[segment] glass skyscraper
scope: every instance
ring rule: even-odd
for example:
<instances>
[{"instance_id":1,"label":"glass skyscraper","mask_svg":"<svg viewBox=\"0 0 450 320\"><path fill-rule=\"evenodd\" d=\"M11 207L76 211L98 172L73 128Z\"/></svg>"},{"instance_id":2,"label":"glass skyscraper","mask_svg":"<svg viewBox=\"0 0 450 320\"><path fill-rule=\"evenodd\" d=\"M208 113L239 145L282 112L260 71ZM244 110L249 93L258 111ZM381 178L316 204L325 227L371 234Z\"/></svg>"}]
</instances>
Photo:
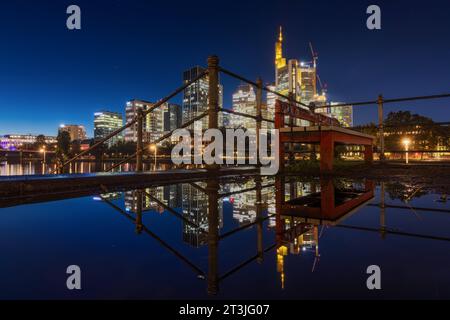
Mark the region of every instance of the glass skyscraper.
<instances>
[{"instance_id":1,"label":"glass skyscraper","mask_svg":"<svg viewBox=\"0 0 450 320\"><path fill-rule=\"evenodd\" d=\"M98 140L104 138L110 134L123 126L123 118L122 114L114 112L106 111L101 111L94 114L94 136L95 140ZM123 139L123 135L119 134L109 139L106 144L110 147L116 144Z\"/></svg>"}]
</instances>

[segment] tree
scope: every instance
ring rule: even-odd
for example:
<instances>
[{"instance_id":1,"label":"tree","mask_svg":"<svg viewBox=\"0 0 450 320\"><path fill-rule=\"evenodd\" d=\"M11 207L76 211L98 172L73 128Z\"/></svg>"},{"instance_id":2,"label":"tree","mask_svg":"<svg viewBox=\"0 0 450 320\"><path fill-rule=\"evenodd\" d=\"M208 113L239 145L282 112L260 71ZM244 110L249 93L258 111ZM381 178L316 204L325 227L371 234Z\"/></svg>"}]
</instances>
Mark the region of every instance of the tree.
<instances>
[{"instance_id":1,"label":"tree","mask_svg":"<svg viewBox=\"0 0 450 320\"><path fill-rule=\"evenodd\" d=\"M56 154L58 158L60 161L64 161L67 157L69 155L71 142L70 134L66 131L61 131L58 133L57 140L57 147Z\"/></svg>"},{"instance_id":2,"label":"tree","mask_svg":"<svg viewBox=\"0 0 450 320\"><path fill-rule=\"evenodd\" d=\"M76 140L72 142L71 147L71 153L70 151L71 156L74 156L81 152L81 144L80 140Z\"/></svg>"},{"instance_id":3,"label":"tree","mask_svg":"<svg viewBox=\"0 0 450 320\"><path fill-rule=\"evenodd\" d=\"M38 150L42 148L47 146L45 136L41 134L37 136L36 141L33 147L34 147L34 149Z\"/></svg>"},{"instance_id":4,"label":"tree","mask_svg":"<svg viewBox=\"0 0 450 320\"><path fill-rule=\"evenodd\" d=\"M385 138L385 145L387 150L403 150L402 140L406 137L412 138L412 145L409 149L424 150L436 149L439 141L439 126L435 124L432 119L416 114L412 114L408 111L399 111L397 112L389 112L385 121L385 131L387 135Z\"/></svg>"},{"instance_id":5,"label":"tree","mask_svg":"<svg viewBox=\"0 0 450 320\"><path fill-rule=\"evenodd\" d=\"M121 141L116 144L110 147L108 151L109 154L116 153L114 154L130 155L134 154L136 151L136 143L134 142L127 142Z\"/></svg>"}]
</instances>

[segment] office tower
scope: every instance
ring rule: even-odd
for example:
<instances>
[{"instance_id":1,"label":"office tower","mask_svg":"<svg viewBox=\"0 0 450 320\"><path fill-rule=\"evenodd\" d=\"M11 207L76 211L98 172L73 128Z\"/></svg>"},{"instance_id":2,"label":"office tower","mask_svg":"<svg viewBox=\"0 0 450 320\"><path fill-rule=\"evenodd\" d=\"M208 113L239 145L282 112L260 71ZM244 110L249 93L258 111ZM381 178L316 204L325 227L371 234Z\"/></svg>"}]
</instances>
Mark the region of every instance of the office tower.
<instances>
[{"instance_id":1,"label":"office tower","mask_svg":"<svg viewBox=\"0 0 450 320\"><path fill-rule=\"evenodd\" d=\"M271 92L267 92L266 96L267 112L267 119L274 120L275 120L275 104L277 97L276 93ZM275 84L272 84L267 86L268 89L272 91L276 91L276 87ZM273 128L275 124L271 123L268 123L268 128Z\"/></svg>"},{"instance_id":2,"label":"office tower","mask_svg":"<svg viewBox=\"0 0 450 320\"><path fill-rule=\"evenodd\" d=\"M276 81L275 86L277 92L286 96L290 95L291 93L296 100L308 105L312 102L317 94L316 80L316 64L312 65L304 62L300 62L296 59L289 59L288 61L283 56L283 36L281 26L278 39L275 45L275 79Z\"/></svg>"},{"instance_id":3,"label":"office tower","mask_svg":"<svg viewBox=\"0 0 450 320\"><path fill-rule=\"evenodd\" d=\"M167 133L178 128L182 125L182 113L181 106L174 104L170 103L166 103L161 106L162 117L162 121L158 127L158 130L162 130L163 133Z\"/></svg>"},{"instance_id":4,"label":"office tower","mask_svg":"<svg viewBox=\"0 0 450 320\"><path fill-rule=\"evenodd\" d=\"M152 143L154 141L170 131L179 127L181 120L181 109L179 105L170 103L165 103L152 111L146 114L143 121L143 136L144 142ZM133 99L126 103L126 122L129 123L133 121L138 115L138 110L148 111L156 104L154 103L142 100ZM134 124L125 130L125 141L137 142L137 124Z\"/></svg>"},{"instance_id":5,"label":"office tower","mask_svg":"<svg viewBox=\"0 0 450 320\"><path fill-rule=\"evenodd\" d=\"M182 124L200 115L208 109L208 90L209 86L208 81L208 76L206 76L192 84L185 89L183 93L182 118ZM204 71L204 68L197 66L188 70L183 73L183 83L185 84L191 81ZM223 108L223 86L219 84L219 108ZM208 118L207 116L202 119L202 125L203 129L208 128ZM223 127L224 120L222 112L220 111L218 125Z\"/></svg>"},{"instance_id":6,"label":"office tower","mask_svg":"<svg viewBox=\"0 0 450 320\"><path fill-rule=\"evenodd\" d=\"M126 122L127 124L131 122L137 118L139 110L141 110L144 112L148 110L154 106L154 103L142 100L132 99L126 103ZM137 122L129 127L125 131L125 142L137 142ZM144 117L143 122L143 127L144 131L143 135L144 137L144 141L148 141L149 139L148 129L152 126L152 121L155 122L151 114L149 113Z\"/></svg>"},{"instance_id":7,"label":"office tower","mask_svg":"<svg viewBox=\"0 0 450 320\"><path fill-rule=\"evenodd\" d=\"M332 107L328 106L321 108L316 109L316 113L321 113L326 115L331 116L337 119L343 127L353 127L353 106L349 105L348 106L338 107ZM332 102L330 104L331 106L340 104L342 103Z\"/></svg>"},{"instance_id":8,"label":"office tower","mask_svg":"<svg viewBox=\"0 0 450 320\"><path fill-rule=\"evenodd\" d=\"M316 73L316 67L311 65L307 63L301 62L300 67L297 72L299 72L299 80L300 90L296 95L302 103L309 105L312 101L313 102L317 95L317 89L316 82L317 84Z\"/></svg>"},{"instance_id":9,"label":"office tower","mask_svg":"<svg viewBox=\"0 0 450 320\"><path fill-rule=\"evenodd\" d=\"M246 84L241 84L233 94L232 97L232 101L233 111L251 115L256 116L256 94L254 89L252 85ZM248 129L252 129L256 128L256 124L254 119L239 116L235 116L232 123L233 127L240 127Z\"/></svg>"},{"instance_id":10,"label":"office tower","mask_svg":"<svg viewBox=\"0 0 450 320\"><path fill-rule=\"evenodd\" d=\"M256 92L253 86L248 84L241 84L232 95L233 110L237 112L255 116L257 115ZM256 120L249 118L231 114L230 121L230 126L234 128L256 129ZM264 102L261 105L261 114L263 118L267 118L268 114L267 110L268 106ZM267 124L264 120L261 125L261 128L267 128Z\"/></svg>"},{"instance_id":11,"label":"office tower","mask_svg":"<svg viewBox=\"0 0 450 320\"><path fill-rule=\"evenodd\" d=\"M86 139L86 131L83 125L66 125L62 124L59 129L59 132L68 132L72 141L81 141Z\"/></svg>"},{"instance_id":12,"label":"office tower","mask_svg":"<svg viewBox=\"0 0 450 320\"><path fill-rule=\"evenodd\" d=\"M102 111L94 113L94 139L98 141L99 140L109 135L123 126L123 118L122 114L114 112L106 111ZM123 140L123 135L121 133L111 138L104 143L110 147L114 145Z\"/></svg>"}]
</instances>

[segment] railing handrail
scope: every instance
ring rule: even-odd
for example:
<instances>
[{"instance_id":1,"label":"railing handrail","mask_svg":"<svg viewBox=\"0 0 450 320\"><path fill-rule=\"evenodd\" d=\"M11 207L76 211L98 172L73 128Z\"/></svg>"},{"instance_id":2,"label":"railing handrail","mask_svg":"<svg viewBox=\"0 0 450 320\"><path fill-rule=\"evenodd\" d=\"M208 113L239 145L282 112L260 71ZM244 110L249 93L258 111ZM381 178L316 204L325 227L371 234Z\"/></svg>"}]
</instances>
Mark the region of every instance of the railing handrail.
<instances>
[{"instance_id":1,"label":"railing handrail","mask_svg":"<svg viewBox=\"0 0 450 320\"><path fill-rule=\"evenodd\" d=\"M203 113L196 117L188 121L178 128L172 130L166 134L159 138L155 140L152 144L157 144L166 139L170 137L175 130L187 127L188 126L193 124L194 122L199 120L206 116L207 116L208 112L203 112ZM142 152L146 148L142 148L142 149L137 151L133 154L124 159L123 160L107 169L106 172L108 172L131 160L137 156L138 151Z\"/></svg>"},{"instance_id":2,"label":"railing handrail","mask_svg":"<svg viewBox=\"0 0 450 320\"><path fill-rule=\"evenodd\" d=\"M79 153L70 159L61 164L61 168L63 168L67 165L84 155L90 152L102 144L123 131L136 123L138 119L137 115L133 120L111 133L106 136L87 149ZM167 96L159 101L153 106L150 109L143 111L142 115L144 116L153 111L177 95L191 85L205 76L209 71L205 70L192 80L187 82L182 86L177 89Z\"/></svg>"},{"instance_id":3,"label":"railing handrail","mask_svg":"<svg viewBox=\"0 0 450 320\"><path fill-rule=\"evenodd\" d=\"M219 108L219 111L227 113L233 114L244 117L250 118L256 120L256 121L260 119L262 121L273 123L276 121L270 119L264 118L263 117L259 118L257 115L255 116L243 113L228 109L223 108Z\"/></svg>"},{"instance_id":4,"label":"railing handrail","mask_svg":"<svg viewBox=\"0 0 450 320\"><path fill-rule=\"evenodd\" d=\"M309 106L293 98L282 94L276 91L270 89L266 86L263 86L262 89L264 91L269 92L276 95L289 101L300 105L304 107L308 107ZM246 78L226 69L219 67L219 70L224 73L230 76L247 83L252 85L256 87L259 85L255 82Z\"/></svg>"},{"instance_id":5,"label":"railing handrail","mask_svg":"<svg viewBox=\"0 0 450 320\"><path fill-rule=\"evenodd\" d=\"M386 99L383 98L382 102L385 104L388 103L403 102L423 100L427 100L443 98L450 98L450 93L446 94L441 94L433 95L419 96L402 98ZM328 104L329 103L323 105L317 106L314 107L317 109L329 107L332 108L336 107L355 106L369 105L378 104L380 100L373 100L371 101L351 102L347 103L333 104L334 105Z\"/></svg>"}]
</instances>

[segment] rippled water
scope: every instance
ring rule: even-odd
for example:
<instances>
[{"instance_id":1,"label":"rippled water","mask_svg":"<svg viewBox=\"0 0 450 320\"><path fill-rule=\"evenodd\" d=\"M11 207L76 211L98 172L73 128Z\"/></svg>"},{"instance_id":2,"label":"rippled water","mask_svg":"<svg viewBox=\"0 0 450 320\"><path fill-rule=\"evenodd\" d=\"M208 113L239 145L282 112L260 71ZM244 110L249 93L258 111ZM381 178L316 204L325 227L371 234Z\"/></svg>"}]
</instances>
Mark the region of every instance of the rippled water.
<instances>
[{"instance_id":1,"label":"rippled water","mask_svg":"<svg viewBox=\"0 0 450 320\"><path fill-rule=\"evenodd\" d=\"M0 208L0 299L89 298L145 298L152 299L245 298L268 299L339 298L450 298L450 205L445 195L437 193L427 186L402 185L369 181L296 179L276 179L225 181L218 186L214 181L156 187L39 203L32 203L11 207ZM70 265L79 265L82 273L82 291L69 291L66 287L66 268ZM381 267L382 290L371 291L366 288L367 268L370 264Z\"/></svg>"}]
</instances>

